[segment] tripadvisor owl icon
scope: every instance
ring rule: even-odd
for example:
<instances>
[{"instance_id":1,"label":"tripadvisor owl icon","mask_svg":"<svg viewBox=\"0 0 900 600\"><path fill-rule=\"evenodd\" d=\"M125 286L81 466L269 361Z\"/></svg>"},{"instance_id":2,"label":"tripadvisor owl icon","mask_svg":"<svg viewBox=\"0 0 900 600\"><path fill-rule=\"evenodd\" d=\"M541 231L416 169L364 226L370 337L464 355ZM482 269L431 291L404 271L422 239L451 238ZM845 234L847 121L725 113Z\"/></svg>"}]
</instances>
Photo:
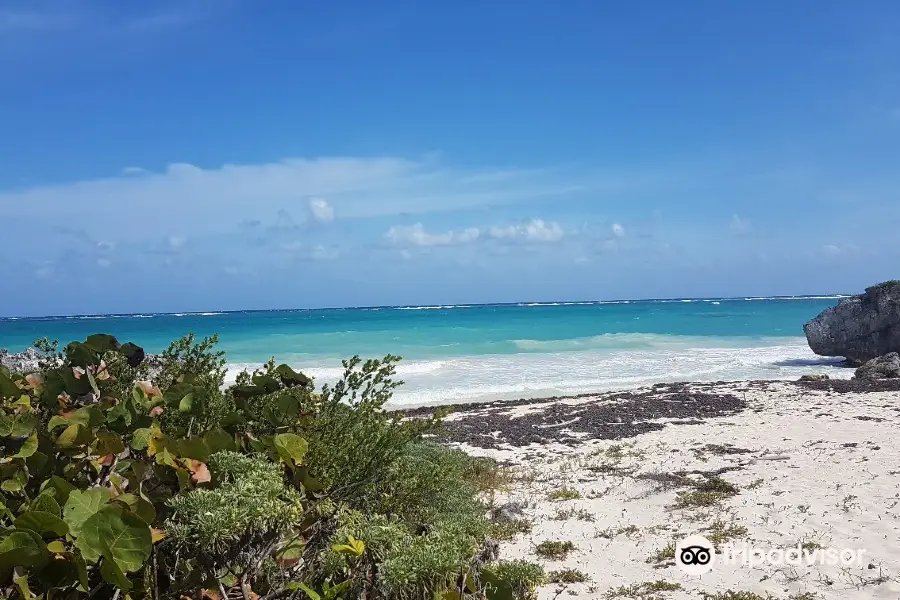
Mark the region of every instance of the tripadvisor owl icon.
<instances>
[{"instance_id":1,"label":"tripadvisor owl icon","mask_svg":"<svg viewBox=\"0 0 900 600\"><path fill-rule=\"evenodd\" d=\"M675 551L675 561L681 570L691 575L700 576L710 572L715 561L715 552L713 544L703 536L695 535L682 539L676 544Z\"/></svg>"}]
</instances>

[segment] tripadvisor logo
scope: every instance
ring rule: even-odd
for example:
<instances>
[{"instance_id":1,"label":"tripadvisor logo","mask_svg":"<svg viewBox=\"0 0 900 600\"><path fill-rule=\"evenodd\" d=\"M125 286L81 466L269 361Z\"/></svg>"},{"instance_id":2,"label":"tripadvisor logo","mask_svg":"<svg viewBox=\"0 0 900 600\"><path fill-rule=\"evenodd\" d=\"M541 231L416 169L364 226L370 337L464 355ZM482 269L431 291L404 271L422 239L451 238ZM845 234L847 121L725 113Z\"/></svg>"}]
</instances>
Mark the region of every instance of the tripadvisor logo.
<instances>
[{"instance_id":1,"label":"tripadvisor logo","mask_svg":"<svg viewBox=\"0 0 900 600\"><path fill-rule=\"evenodd\" d=\"M864 563L863 556L867 549L831 548L799 544L795 547L783 548L759 548L746 543L723 545L718 553L712 543L702 536L691 536L678 542L675 549L675 560L680 569L691 575L700 576L710 572L715 564L755 567L766 564L777 566L826 566L861 567Z\"/></svg>"}]
</instances>

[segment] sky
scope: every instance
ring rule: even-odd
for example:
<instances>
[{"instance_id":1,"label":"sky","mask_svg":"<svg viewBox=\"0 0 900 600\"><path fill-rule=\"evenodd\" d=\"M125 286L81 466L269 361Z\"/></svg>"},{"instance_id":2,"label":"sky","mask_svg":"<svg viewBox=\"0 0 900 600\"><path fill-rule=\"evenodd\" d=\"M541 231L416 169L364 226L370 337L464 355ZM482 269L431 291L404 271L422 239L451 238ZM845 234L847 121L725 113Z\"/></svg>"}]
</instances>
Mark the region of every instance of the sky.
<instances>
[{"instance_id":1,"label":"sky","mask_svg":"<svg viewBox=\"0 0 900 600\"><path fill-rule=\"evenodd\" d=\"M178 1L2 0L0 15L0 316L487 302L843 293L900 274L900 3L891 1L767 0L748 2L638 0L634 2L499 0L483 2L236 0Z\"/></svg>"}]
</instances>

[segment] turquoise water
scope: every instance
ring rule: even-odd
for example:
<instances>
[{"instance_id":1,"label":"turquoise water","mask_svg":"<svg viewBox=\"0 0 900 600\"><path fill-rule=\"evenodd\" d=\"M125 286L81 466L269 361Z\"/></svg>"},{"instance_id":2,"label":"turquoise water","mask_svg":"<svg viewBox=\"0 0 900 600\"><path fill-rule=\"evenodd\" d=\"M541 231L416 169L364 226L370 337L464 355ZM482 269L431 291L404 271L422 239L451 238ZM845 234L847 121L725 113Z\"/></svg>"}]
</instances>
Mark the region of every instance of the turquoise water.
<instances>
[{"instance_id":1,"label":"turquoise water","mask_svg":"<svg viewBox=\"0 0 900 600\"><path fill-rule=\"evenodd\" d=\"M121 341L134 341L153 353L162 350L168 342L191 330L199 336L219 333L222 349L227 352L231 377L242 368L262 363L271 356L300 368L321 380L332 380L339 372L339 359L356 354L371 358L390 353L404 356L399 375L407 382L395 399L401 404L492 399L612 389L671 380L704 380L795 377L808 372L842 373L833 360L821 360L809 351L802 333L802 324L839 300L835 297L751 299L701 299L424 307L396 307L214 313L120 315L0 319L0 346L22 351L37 337L45 336L65 342L98 332L115 334Z\"/></svg>"}]
</instances>

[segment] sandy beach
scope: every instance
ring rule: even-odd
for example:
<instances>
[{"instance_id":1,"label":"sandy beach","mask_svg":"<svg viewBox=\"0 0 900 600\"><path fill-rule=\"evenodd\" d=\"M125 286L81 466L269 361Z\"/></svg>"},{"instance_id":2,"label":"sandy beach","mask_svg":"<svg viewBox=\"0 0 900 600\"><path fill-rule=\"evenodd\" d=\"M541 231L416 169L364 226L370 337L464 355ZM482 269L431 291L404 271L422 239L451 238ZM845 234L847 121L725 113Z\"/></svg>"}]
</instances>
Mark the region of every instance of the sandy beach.
<instances>
[{"instance_id":1,"label":"sandy beach","mask_svg":"<svg viewBox=\"0 0 900 600\"><path fill-rule=\"evenodd\" d=\"M512 520L518 533L500 544L500 558L534 560L563 580L586 578L584 582L547 584L539 589L539 597L674 599L699 598L747 599L766 598L793 599L900 598L900 442L896 433L900 414L900 382L830 381L806 382L744 382L692 384L664 384L628 392L455 407L445 425L447 440L473 454L494 457L509 465L511 482L491 500L503 519ZM675 563L673 542L695 534L713 541L720 553L745 545L765 551L799 547L814 564L724 564L724 554L717 554L711 571L700 577L686 573ZM830 548L860 551L853 563L826 564L814 558Z\"/></svg>"}]
</instances>

